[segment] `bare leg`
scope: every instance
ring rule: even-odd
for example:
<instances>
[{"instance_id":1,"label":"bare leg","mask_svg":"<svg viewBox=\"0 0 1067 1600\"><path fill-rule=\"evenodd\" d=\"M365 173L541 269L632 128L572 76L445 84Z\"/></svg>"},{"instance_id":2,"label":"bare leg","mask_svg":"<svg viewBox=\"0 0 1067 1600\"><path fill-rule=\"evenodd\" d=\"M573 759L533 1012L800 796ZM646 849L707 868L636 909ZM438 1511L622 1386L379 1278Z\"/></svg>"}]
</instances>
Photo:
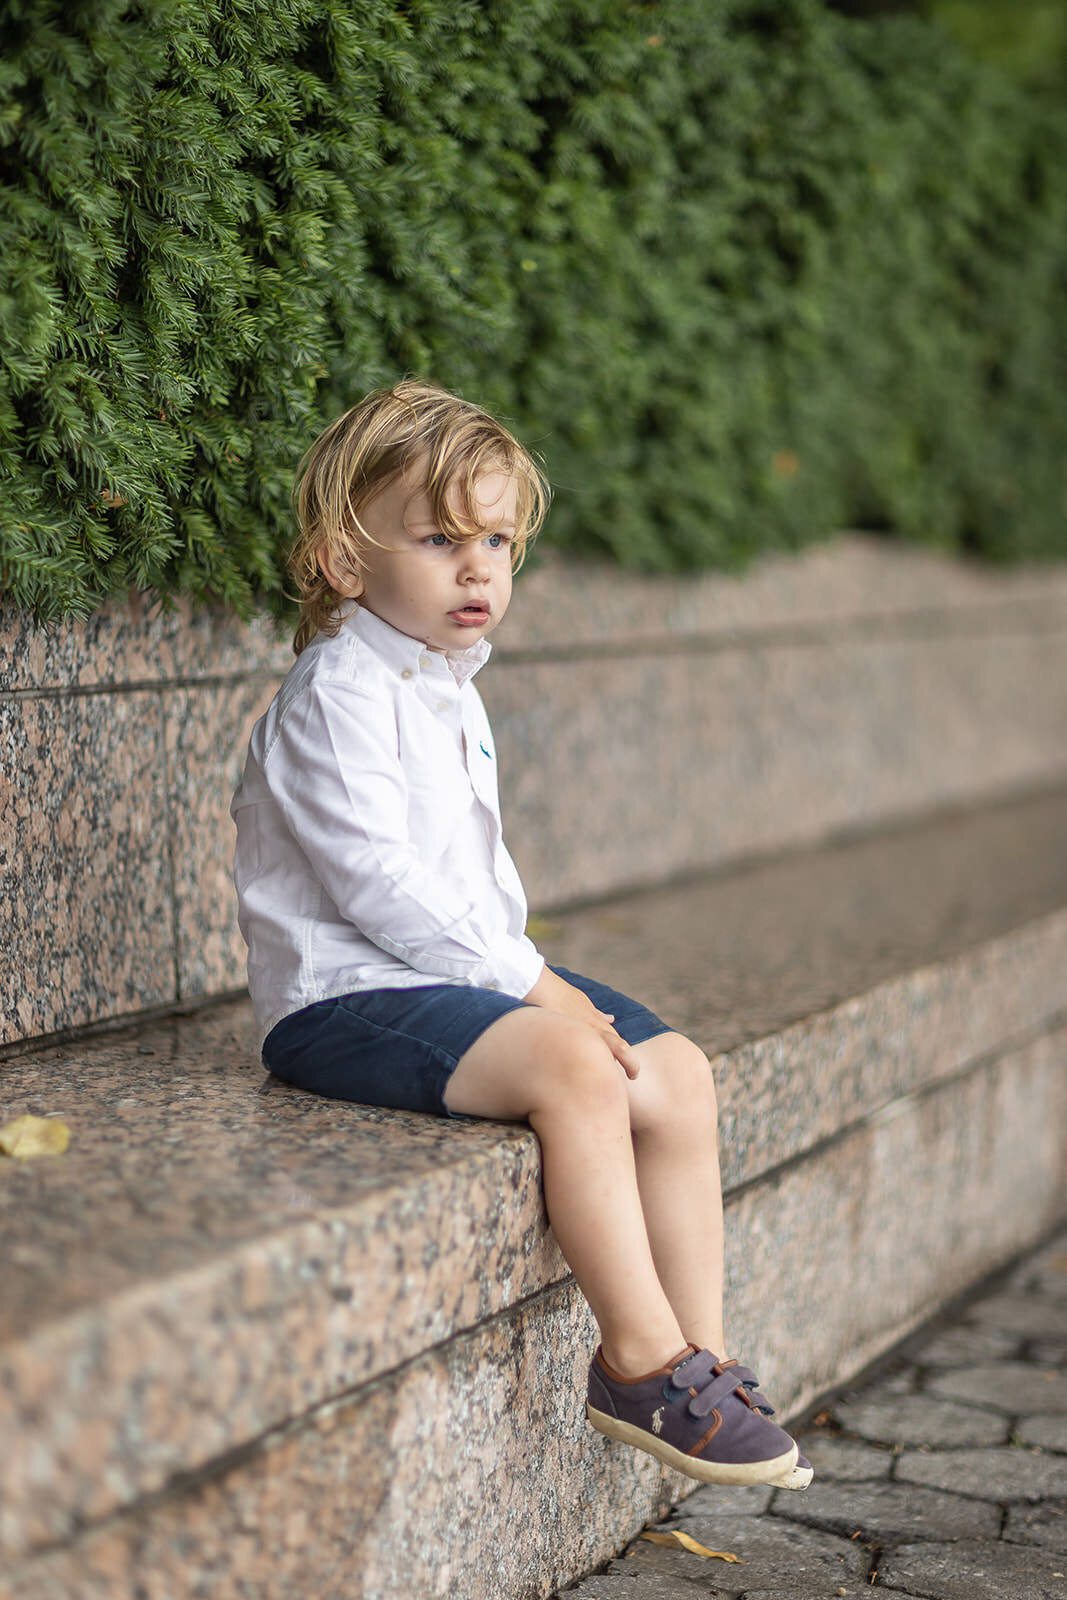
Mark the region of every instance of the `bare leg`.
<instances>
[{"instance_id":1,"label":"bare leg","mask_svg":"<svg viewBox=\"0 0 1067 1600\"><path fill-rule=\"evenodd\" d=\"M699 1347L725 1355L723 1327L723 1211L717 1141L717 1108L710 1064L700 1049L678 1033L667 1033L633 1048L642 1066L636 1079L628 1083L638 1182L646 1228L657 1273L686 1338Z\"/></svg>"},{"instance_id":2,"label":"bare leg","mask_svg":"<svg viewBox=\"0 0 1067 1600\"><path fill-rule=\"evenodd\" d=\"M494 1023L461 1059L444 1094L451 1110L500 1119L529 1120L541 1143L546 1207L555 1236L599 1324L606 1358L619 1373L635 1376L652 1370L678 1355L687 1342L655 1269L638 1186L625 1075L594 1029L539 1007L511 1012Z\"/></svg>"}]
</instances>

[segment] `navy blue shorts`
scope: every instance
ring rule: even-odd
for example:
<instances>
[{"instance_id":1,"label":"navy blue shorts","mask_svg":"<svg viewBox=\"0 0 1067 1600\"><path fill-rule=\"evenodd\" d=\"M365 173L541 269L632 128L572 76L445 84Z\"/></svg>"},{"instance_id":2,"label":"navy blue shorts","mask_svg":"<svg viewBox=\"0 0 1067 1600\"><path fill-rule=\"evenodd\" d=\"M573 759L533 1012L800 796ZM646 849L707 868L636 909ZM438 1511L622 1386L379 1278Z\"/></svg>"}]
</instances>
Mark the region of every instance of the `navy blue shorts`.
<instances>
[{"instance_id":1,"label":"navy blue shorts","mask_svg":"<svg viewBox=\"0 0 1067 1600\"><path fill-rule=\"evenodd\" d=\"M284 1018L269 1033L263 1044L263 1064L279 1078L313 1093L364 1104L454 1116L444 1101L445 1088L460 1058L496 1019L526 1004L523 1000L483 988L437 984L424 987L379 989L319 1001ZM551 970L587 994L599 1010L614 1014L614 1028L631 1046L673 1030L651 1011L612 988L555 966Z\"/></svg>"}]
</instances>

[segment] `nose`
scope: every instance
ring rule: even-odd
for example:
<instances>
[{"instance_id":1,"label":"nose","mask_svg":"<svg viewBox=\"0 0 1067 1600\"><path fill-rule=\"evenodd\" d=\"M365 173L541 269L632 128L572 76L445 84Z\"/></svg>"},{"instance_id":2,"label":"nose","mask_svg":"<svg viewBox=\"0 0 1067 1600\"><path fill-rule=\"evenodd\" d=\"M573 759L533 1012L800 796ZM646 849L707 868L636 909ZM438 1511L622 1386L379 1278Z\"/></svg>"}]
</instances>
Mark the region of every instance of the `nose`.
<instances>
[{"instance_id":1,"label":"nose","mask_svg":"<svg viewBox=\"0 0 1067 1600\"><path fill-rule=\"evenodd\" d=\"M462 545L463 557L461 564L461 582L486 582L491 573L487 553L480 540L472 540Z\"/></svg>"}]
</instances>

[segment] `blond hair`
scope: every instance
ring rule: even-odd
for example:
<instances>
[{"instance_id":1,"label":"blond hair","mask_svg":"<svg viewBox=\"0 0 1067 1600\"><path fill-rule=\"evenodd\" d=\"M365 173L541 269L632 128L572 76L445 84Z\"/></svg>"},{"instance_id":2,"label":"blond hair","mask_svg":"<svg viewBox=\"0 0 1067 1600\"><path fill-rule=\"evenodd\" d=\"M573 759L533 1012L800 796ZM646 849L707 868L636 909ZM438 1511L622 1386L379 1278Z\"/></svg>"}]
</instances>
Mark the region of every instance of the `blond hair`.
<instances>
[{"instance_id":1,"label":"blond hair","mask_svg":"<svg viewBox=\"0 0 1067 1600\"><path fill-rule=\"evenodd\" d=\"M366 569L365 546L373 542L360 523L360 513L392 481L417 463L420 477L412 489L426 491L438 529L456 543L485 536L476 514L475 487L484 474L501 470L515 476L518 492L511 565L517 570L547 511L550 489L535 460L504 426L478 407L437 386L417 380L406 380L368 395L323 432L302 460L293 499L300 532L287 561L288 571L298 587L301 613L293 648L298 655L318 632L335 635L343 623L341 599L325 575L321 558L325 552L330 565L351 573L358 586ZM458 516L447 501L450 489L458 488L461 512Z\"/></svg>"}]
</instances>

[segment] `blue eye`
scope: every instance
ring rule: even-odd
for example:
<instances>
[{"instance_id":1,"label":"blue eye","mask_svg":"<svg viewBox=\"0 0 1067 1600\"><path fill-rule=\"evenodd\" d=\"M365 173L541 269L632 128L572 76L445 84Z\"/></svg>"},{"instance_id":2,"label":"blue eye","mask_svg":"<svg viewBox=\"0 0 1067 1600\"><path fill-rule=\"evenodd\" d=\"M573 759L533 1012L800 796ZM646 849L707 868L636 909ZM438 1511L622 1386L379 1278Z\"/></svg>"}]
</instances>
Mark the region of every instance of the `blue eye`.
<instances>
[{"instance_id":1,"label":"blue eye","mask_svg":"<svg viewBox=\"0 0 1067 1600\"><path fill-rule=\"evenodd\" d=\"M430 545L436 548L442 548L451 542L444 533L437 533L428 537L425 542Z\"/></svg>"},{"instance_id":2,"label":"blue eye","mask_svg":"<svg viewBox=\"0 0 1067 1600\"><path fill-rule=\"evenodd\" d=\"M485 543L493 550L500 550L508 541L506 536L500 533L494 533L486 537Z\"/></svg>"}]
</instances>

